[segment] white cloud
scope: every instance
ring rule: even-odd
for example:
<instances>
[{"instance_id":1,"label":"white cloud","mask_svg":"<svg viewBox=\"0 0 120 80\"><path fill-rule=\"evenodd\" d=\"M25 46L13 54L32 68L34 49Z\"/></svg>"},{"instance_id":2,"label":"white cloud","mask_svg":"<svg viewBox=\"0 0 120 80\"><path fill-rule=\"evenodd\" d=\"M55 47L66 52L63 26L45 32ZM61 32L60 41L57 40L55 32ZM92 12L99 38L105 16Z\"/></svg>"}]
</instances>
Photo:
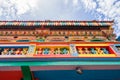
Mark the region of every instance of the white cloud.
<instances>
[{"instance_id":1,"label":"white cloud","mask_svg":"<svg viewBox=\"0 0 120 80\"><path fill-rule=\"evenodd\" d=\"M83 4L83 6L87 12L89 12L94 13L94 14L96 17L97 18L100 20L114 20L116 24L114 24L115 32L117 35L118 36L120 36L120 1L118 0L81 0L81 1Z\"/></svg>"},{"instance_id":2,"label":"white cloud","mask_svg":"<svg viewBox=\"0 0 120 80\"><path fill-rule=\"evenodd\" d=\"M85 9L85 10L89 11L95 9L96 7L96 2L95 2L92 0L81 0L81 2L82 2Z\"/></svg>"},{"instance_id":3,"label":"white cloud","mask_svg":"<svg viewBox=\"0 0 120 80\"><path fill-rule=\"evenodd\" d=\"M78 6L79 2L79 0L0 0L0 20L49 20L47 19L52 20L72 20L77 19L78 21L79 17L81 21L84 18L76 15L79 13L77 12L80 8L81 7L77 8L75 7ZM83 12L79 12L80 16L82 13Z\"/></svg>"},{"instance_id":4,"label":"white cloud","mask_svg":"<svg viewBox=\"0 0 120 80\"><path fill-rule=\"evenodd\" d=\"M2 11L3 11L0 7L0 17L2 15Z\"/></svg>"},{"instance_id":5,"label":"white cloud","mask_svg":"<svg viewBox=\"0 0 120 80\"><path fill-rule=\"evenodd\" d=\"M73 4L74 6L78 5L78 0L73 0Z\"/></svg>"},{"instance_id":6,"label":"white cloud","mask_svg":"<svg viewBox=\"0 0 120 80\"><path fill-rule=\"evenodd\" d=\"M5 20L11 19L15 19L22 15L23 14L27 13L29 11L33 8L38 7L36 5L38 0L23 0L25 1L21 0L0 0L0 16L5 16L3 17L7 19Z\"/></svg>"},{"instance_id":7,"label":"white cloud","mask_svg":"<svg viewBox=\"0 0 120 80\"><path fill-rule=\"evenodd\" d=\"M69 0L65 0L64 3L66 6L68 4Z\"/></svg>"},{"instance_id":8,"label":"white cloud","mask_svg":"<svg viewBox=\"0 0 120 80\"><path fill-rule=\"evenodd\" d=\"M30 20L28 19L33 20L31 19L35 20L39 20L54 19L61 19L61 18L63 19L65 17L73 17L69 15L73 14L71 10L71 4L70 6L68 3L70 0L64 0L66 1L62 0L0 0L0 19L5 20L20 20L18 19L22 20L20 19L25 20ZM76 5L77 4L77 0L75 0L74 5ZM65 5L67 5L67 3L68 5L68 6L65 7ZM71 1L73 2L73 0L71 0Z\"/></svg>"},{"instance_id":9,"label":"white cloud","mask_svg":"<svg viewBox=\"0 0 120 80\"><path fill-rule=\"evenodd\" d=\"M64 4L67 5L71 3L72 1L72 6L77 6L79 1L77 0L64 0Z\"/></svg>"}]
</instances>

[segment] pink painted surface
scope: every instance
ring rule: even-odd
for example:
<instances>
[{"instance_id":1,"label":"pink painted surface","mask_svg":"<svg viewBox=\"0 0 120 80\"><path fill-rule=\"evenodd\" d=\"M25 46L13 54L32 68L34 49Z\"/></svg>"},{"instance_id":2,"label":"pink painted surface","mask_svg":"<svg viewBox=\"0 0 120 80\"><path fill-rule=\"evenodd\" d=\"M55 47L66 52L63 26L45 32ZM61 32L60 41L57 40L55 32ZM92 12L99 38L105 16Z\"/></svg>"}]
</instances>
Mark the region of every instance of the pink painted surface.
<instances>
[{"instance_id":1,"label":"pink painted surface","mask_svg":"<svg viewBox=\"0 0 120 80\"><path fill-rule=\"evenodd\" d=\"M83 70L111 70L112 69L113 70L120 69L120 66L31 66L31 68L30 66L31 71L44 70L74 70L77 68L75 67L79 67ZM21 71L21 68L19 67L11 67L7 66L5 67L0 67L0 71Z\"/></svg>"}]
</instances>

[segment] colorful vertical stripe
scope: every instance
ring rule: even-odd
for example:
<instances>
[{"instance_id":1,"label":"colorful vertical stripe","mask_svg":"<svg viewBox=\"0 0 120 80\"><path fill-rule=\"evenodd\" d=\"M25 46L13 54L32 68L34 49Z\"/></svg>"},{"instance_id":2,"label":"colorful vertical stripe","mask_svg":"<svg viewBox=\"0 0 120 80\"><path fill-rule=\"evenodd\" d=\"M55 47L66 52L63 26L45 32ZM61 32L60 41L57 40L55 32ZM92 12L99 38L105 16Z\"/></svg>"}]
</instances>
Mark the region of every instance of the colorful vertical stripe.
<instances>
[{"instance_id":1,"label":"colorful vertical stripe","mask_svg":"<svg viewBox=\"0 0 120 80\"><path fill-rule=\"evenodd\" d=\"M78 22L73 22L73 25L78 26L81 24Z\"/></svg>"},{"instance_id":2,"label":"colorful vertical stripe","mask_svg":"<svg viewBox=\"0 0 120 80\"><path fill-rule=\"evenodd\" d=\"M95 26L99 26L98 22L93 22L94 27Z\"/></svg>"},{"instance_id":3,"label":"colorful vertical stripe","mask_svg":"<svg viewBox=\"0 0 120 80\"><path fill-rule=\"evenodd\" d=\"M33 25L39 26L40 24L40 22L34 22Z\"/></svg>"},{"instance_id":4,"label":"colorful vertical stripe","mask_svg":"<svg viewBox=\"0 0 120 80\"><path fill-rule=\"evenodd\" d=\"M66 25L66 22L61 22L61 25Z\"/></svg>"},{"instance_id":5,"label":"colorful vertical stripe","mask_svg":"<svg viewBox=\"0 0 120 80\"><path fill-rule=\"evenodd\" d=\"M6 25L6 22L0 22L0 25Z\"/></svg>"},{"instance_id":6,"label":"colorful vertical stripe","mask_svg":"<svg viewBox=\"0 0 120 80\"><path fill-rule=\"evenodd\" d=\"M6 25L13 25L13 22L6 22Z\"/></svg>"}]
</instances>

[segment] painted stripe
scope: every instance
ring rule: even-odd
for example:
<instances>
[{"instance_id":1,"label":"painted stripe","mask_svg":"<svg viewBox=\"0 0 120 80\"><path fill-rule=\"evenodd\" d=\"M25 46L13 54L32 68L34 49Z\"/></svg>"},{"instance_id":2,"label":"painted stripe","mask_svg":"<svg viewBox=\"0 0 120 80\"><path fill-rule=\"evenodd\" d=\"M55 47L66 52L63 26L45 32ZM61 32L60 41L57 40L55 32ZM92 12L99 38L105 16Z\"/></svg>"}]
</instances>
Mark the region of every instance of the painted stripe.
<instances>
[{"instance_id":1,"label":"painted stripe","mask_svg":"<svg viewBox=\"0 0 120 80\"><path fill-rule=\"evenodd\" d=\"M67 66L72 65L80 65L78 66L83 65L90 65L88 66L92 65L90 66L94 65L98 66L97 65L99 66L100 65L110 65L108 66L113 65L117 65L115 66L120 65L120 61L64 61L54 62L56 61L52 62L51 61L49 62L38 62L28 61L30 62L26 61L22 61L24 62L0 62L0 66L27 66L25 65L30 66L56 66L67 65L65 66L69 65Z\"/></svg>"},{"instance_id":2,"label":"painted stripe","mask_svg":"<svg viewBox=\"0 0 120 80\"><path fill-rule=\"evenodd\" d=\"M6 22L6 25L13 25L13 23L11 22Z\"/></svg>"},{"instance_id":3,"label":"painted stripe","mask_svg":"<svg viewBox=\"0 0 120 80\"><path fill-rule=\"evenodd\" d=\"M53 22L49 22L48 21L49 25L54 25L54 23Z\"/></svg>"},{"instance_id":4,"label":"painted stripe","mask_svg":"<svg viewBox=\"0 0 120 80\"><path fill-rule=\"evenodd\" d=\"M61 22L62 25L66 25L66 22Z\"/></svg>"},{"instance_id":5,"label":"painted stripe","mask_svg":"<svg viewBox=\"0 0 120 80\"><path fill-rule=\"evenodd\" d=\"M112 23L108 22L107 21L107 25L112 25Z\"/></svg>"},{"instance_id":6,"label":"painted stripe","mask_svg":"<svg viewBox=\"0 0 120 80\"><path fill-rule=\"evenodd\" d=\"M83 45L79 44L75 44L75 46L110 46L107 44L81 44Z\"/></svg>"},{"instance_id":7,"label":"painted stripe","mask_svg":"<svg viewBox=\"0 0 120 80\"><path fill-rule=\"evenodd\" d=\"M104 22L102 22L102 26L108 25Z\"/></svg>"},{"instance_id":8,"label":"painted stripe","mask_svg":"<svg viewBox=\"0 0 120 80\"><path fill-rule=\"evenodd\" d=\"M6 25L6 22L0 22L0 25Z\"/></svg>"},{"instance_id":9,"label":"painted stripe","mask_svg":"<svg viewBox=\"0 0 120 80\"><path fill-rule=\"evenodd\" d=\"M40 22L35 22L32 24L36 26L40 25Z\"/></svg>"},{"instance_id":10,"label":"painted stripe","mask_svg":"<svg viewBox=\"0 0 120 80\"><path fill-rule=\"evenodd\" d=\"M31 46L28 44L29 45L23 44L18 44L20 45L16 44L12 44L14 45L8 44L1 45L0 43L0 46Z\"/></svg>"},{"instance_id":11,"label":"painted stripe","mask_svg":"<svg viewBox=\"0 0 120 80\"><path fill-rule=\"evenodd\" d=\"M74 22L68 21L52 21L48 22L42 21L37 22L33 21L35 22L29 22L31 21L27 22L23 21L24 22L14 21L16 22L6 21L8 22L2 21L4 22L0 22L0 25L21 25L25 26L29 25L28 26L35 25L39 26L37 25L57 25L55 26L60 25L76 25L87 26L85 25L89 26L93 26L93 25L97 26L101 25L99 26L111 25L114 23L108 22L94 22L90 21L92 22L88 21L81 21L77 22L73 21Z\"/></svg>"},{"instance_id":12,"label":"painted stripe","mask_svg":"<svg viewBox=\"0 0 120 80\"><path fill-rule=\"evenodd\" d=\"M45 25L45 22L41 22L40 24L41 26Z\"/></svg>"},{"instance_id":13,"label":"painted stripe","mask_svg":"<svg viewBox=\"0 0 120 80\"><path fill-rule=\"evenodd\" d=\"M26 26L27 23L25 22L21 22L22 27L23 26Z\"/></svg>"},{"instance_id":14,"label":"painted stripe","mask_svg":"<svg viewBox=\"0 0 120 80\"><path fill-rule=\"evenodd\" d=\"M83 22L79 22L80 25L83 25Z\"/></svg>"},{"instance_id":15,"label":"painted stripe","mask_svg":"<svg viewBox=\"0 0 120 80\"><path fill-rule=\"evenodd\" d=\"M66 24L71 26L73 24L70 22L66 22L68 23Z\"/></svg>"},{"instance_id":16,"label":"painted stripe","mask_svg":"<svg viewBox=\"0 0 120 80\"><path fill-rule=\"evenodd\" d=\"M58 22L54 22L54 25L57 26L58 24Z\"/></svg>"},{"instance_id":17,"label":"painted stripe","mask_svg":"<svg viewBox=\"0 0 120 80\"><path fill-rule=\"evenodd\" d=\"M32 22L27 22L27 25L30 26L32 25Z\"/></svg>"},{"instance_id":18,"label":"painted stripe","mask_svg":"<svg viewBox=\"0 0 120 80\"><path fill-rule=\"evenodd\" d=\"M94 24L92 22L88 22L86 23L88 26L92 26Z\"/></svg>"},{"instance_id":19,"label":"painted stripe","mask_svg":"<svg viewBox=\"0 0 120 80\"><path fill-rule=\"evenodd\" d=\"M79 25L79 23L75 22L73 22L73 25Z\"/></svg>"},{"instance_id":20,"label":"painted stripe","mask_svg":"<svg viewBox=\"0 0 120 80\"><path fill-rule=\"evenodd\" d=\"M49 22L46 22L46 25L49 25Z\"/></svg>"},{"instance_id":21,"label":"painted stripe","mask_svg":"<svg viewBox=\"0 0 120 80\"><path fill-rule=\"evenodd\" d=\"M19 24L21 27L22 23L22 22L20 22Z\"/></svg>"},{"instance_id":22,"label":"painted stripe","mask_svg":"<svg viewBox=\"0 0 120 80\"><path fill-rule=\"evenodd\" d=\"M18 25L20 23L18 22L13 22L14 25Z\"/></svg>"},{"instance_id":23,"label":"painted stripe","mask_svg":"<svg viewBox=\"0 0 120 80\"><path fill-rule=\"evenodd\" d=\"M75 70L77 66L78 68L77 64L76 66L72 65L74 66L31 66L30 69L32 71L45 70ZM111 70L112 69L113 70L120 69L120 64L119 66L113 65L114 66L110 65L112 66L107 66L101 65L103 66L78 66L83 70ZM15 71L21 71L20 67L18 66L13 66L15 67L11 66L3 66L5 67L0 67L0 71L12 71L10 70Z\"/></svg>"},{"instance_id":24,"label":"painted stripe","mask_svg":"<svg viewBox=\"0 0 120 80\"><path fill-rule=\"evenodd\" d=\"M93 22L94 27L95 26L98 26L98 23L97 22Z\"/></svg>"},{"instance_id":25,"label":"painted stripe","mask_svg":"<svg viewBox=\"0 0 120 80\"><path fill-rule=\"evenodd\" d=\"M101 22L99 22L98 25L101 26L102 26Z\"/></svg>"}]
</instances>

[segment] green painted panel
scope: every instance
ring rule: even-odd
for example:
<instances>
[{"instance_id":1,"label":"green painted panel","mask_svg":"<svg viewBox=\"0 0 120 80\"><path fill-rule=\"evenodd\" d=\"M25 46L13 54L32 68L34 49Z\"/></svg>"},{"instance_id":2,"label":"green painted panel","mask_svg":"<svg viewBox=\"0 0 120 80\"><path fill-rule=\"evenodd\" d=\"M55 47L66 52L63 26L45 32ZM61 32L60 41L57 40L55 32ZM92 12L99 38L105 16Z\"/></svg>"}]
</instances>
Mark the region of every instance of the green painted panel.
<instances>
[{"instance_id":1,"label":"green painted panel","mask_svg":"<svg viewBox=\"0 0 120 80\"><path fill-rule=\"evenodd\" d=\"M23 80L32 80L32 77L31 72L29 66L21 66L21 68L23 76Z\"/></svg>"}]
</instances>

